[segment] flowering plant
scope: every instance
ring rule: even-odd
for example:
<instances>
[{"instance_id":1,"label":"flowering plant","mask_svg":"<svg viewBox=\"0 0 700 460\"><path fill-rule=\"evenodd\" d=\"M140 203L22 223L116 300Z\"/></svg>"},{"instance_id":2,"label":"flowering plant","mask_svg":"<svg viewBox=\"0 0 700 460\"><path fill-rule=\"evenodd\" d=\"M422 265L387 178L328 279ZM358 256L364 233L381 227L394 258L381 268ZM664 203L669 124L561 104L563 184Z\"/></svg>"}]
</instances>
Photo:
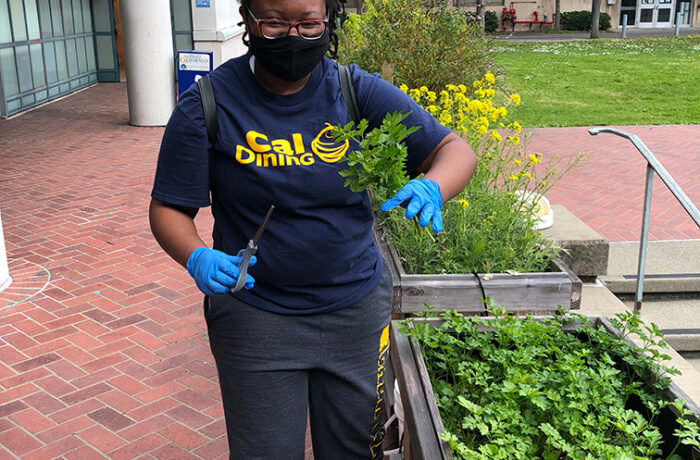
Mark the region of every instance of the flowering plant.
<instances>
[{"instance_id":1,"label":"flowering plant","mask_svg":"<svg viewBox=\"0 0 700 460\"><path fill-rule=\"evenodd\" d=\"M401 212L379 213L378 218L385 227L407 273L534 272L546 271L559 250L555 242L546 238L534 228L537 210L528 199L528 195L542 195L559 179L583 158L578 155L562 169L558 168L558 157L545 164L540 153L527 154L524 132L518 122L508 120L508 108L520 104L520 96L516 94L509 95L506 105L495 104L495 76L488 72L484 77L474 82L472 88L461 85L447 85L438 94L424 86L412 89L404 85L399 87L443 124L465 138L476 154L479 161L476 172L467 186L456 198L445 203L443 207L443 231L436 236L425 228L407 221ZM362 167L355 167L351 174L359 176L377 170L372 161L366 165L361 161ZM374 191L377 198L391 196L397 190L384 190L375 186ZM338 127L335 134L340 136L344 128Z\"/></svg>"}]
</instances>

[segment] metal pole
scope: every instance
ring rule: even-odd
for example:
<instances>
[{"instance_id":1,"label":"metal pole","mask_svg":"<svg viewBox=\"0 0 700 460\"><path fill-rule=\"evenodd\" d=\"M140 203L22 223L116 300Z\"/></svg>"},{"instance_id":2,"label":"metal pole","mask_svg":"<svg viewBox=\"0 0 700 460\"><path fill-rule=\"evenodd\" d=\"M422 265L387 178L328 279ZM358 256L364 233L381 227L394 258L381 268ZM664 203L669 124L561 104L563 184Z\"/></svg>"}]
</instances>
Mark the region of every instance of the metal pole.
<instances>
[{"instance_id":1,"label":"metal pole","mask_svg":"<svg viewBox=\"0 0 700 460\"><path fill-rule=\"evenodd\" d=\"M643 293L644 273L646 258L651 204L654 173L654 168L648 162L646 173L645 198L644 196L643 215L639 252L636 291L635 304L634 311L637 312L641 309Z\"/></svg>"},{"instance_id":2,"label":"metal pole","mask_svg":"<svg viewBox=\"0 0 700 460\"><path fill-rule=\"evenodd\" d=\"M625 14L623 15L622 34L622 38L626 38L627 19L627 14Z\"/></svg>"},{"instance_id":3,"label":"metal pole","mask_svg":"<svg viewBox=\"0 0 700 460\"><path fill-rule=\"evenodd\" d=\"M675 32L675 36L679 36L681 20L682 20L682 13L680 12L676 14Z\"/></svg>"}]
</instances>

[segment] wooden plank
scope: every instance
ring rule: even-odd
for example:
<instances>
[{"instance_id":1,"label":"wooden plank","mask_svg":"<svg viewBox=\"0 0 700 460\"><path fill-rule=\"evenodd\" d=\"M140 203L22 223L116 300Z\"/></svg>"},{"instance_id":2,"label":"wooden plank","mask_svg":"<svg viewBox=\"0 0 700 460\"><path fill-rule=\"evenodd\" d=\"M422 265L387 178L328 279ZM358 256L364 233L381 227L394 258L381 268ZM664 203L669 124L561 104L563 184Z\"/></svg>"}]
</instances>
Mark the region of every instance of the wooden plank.
<instances>
[{"instance_id":1,"label":"wooden plank","mask_svg":"<svg viewBox=\"0 0 700 460\"><path fill-rule=\"evenodd\" d=\"M561 305L568 307L571 302L572 283L569 275L563 272L551 273L547 272L518 275L503 274L479 275L485 294L497 303L512 311L529 310L555 311ZM484 296L475 275L449 274L428 274L424 275L401 275L401 308L403 313L412 313L423 310L425 304L462 311L484 311L484 304L480 299Z\"/></svg>"},{"instance_id":2,"label":"wooden plank","mask_svg":"<svg viewBox=\"0 0 700 460\"><path fill-rule=\"evenodd\" d=\"M438 442L440 447L443 459L448 460L452 460L453 457L451 449L446 441L440 439L440 435L445 431L440 415L432 385L422 353L419 343L413 339L409 341L412 349L416 366L425 394L426 401L431 416L432 428L437 435Z\"/></svg>"},{"instance_id":3,"label":"wooden plank","mask_svg":"<svg viewBox=\"0 0 700 460\"><path fill-rule=\"evenodd\" d=\"M425 396L425 391L417 369L413 353L408 338L400 334L396 329L399 325L393 321L391 329L391 343L390 352L393 369L398 381L404 413L404 424L405 428L404 441L405 448L404 455L405 460L439 460L443 458L436 432L433 428L432 419Z\"/></svg>"},{"instance_id":4,"label":"wooden plank","mask_svg":"<svg viewBox=\"0 0 700 460\"><path fill-rule=\"evenodd\" d=\"M377 226L374 226L374 238L385 263L385 269L387 268L391 271L393 291L392 300L392 314L401 314L401 283L400 276L405 273L400 263L397 265L399 259L394 248L387 243L386 238L386 234L382 229L378 229Z\"/></svg>"}]
</instances>

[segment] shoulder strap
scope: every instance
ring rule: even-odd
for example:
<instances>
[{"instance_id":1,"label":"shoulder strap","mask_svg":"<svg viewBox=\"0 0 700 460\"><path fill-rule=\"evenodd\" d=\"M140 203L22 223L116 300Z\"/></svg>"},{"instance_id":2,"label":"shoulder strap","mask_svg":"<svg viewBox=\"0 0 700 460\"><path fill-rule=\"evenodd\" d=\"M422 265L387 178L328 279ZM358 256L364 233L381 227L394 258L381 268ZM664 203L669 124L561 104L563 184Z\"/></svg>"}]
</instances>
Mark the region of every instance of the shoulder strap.
<instances>
[{"instance_id":1,"label":"shoulder strap","mask_svg":"<svg viewBox=\"0 0 700 460\"><path fill-rule=\"evenodd\" d=\"M212 145L216 143L218 132L218 124L216 112L216 104L212 87L208 74L198 80L197 83L199 88L207 134Z\"/></svg>"},{"instance_id":2,"label":"shoulder strap","mask_svg":"<svg viewBox=\"0 0 700 460\"><path fill-rule=\"evenodd\" d=\"M356 97L355 90L350 71L347 66L339 64L338 66L339 78L341 89L350 117L356 125L360 122L361 118L360 112Z\"/></svg>"}]
</instances>

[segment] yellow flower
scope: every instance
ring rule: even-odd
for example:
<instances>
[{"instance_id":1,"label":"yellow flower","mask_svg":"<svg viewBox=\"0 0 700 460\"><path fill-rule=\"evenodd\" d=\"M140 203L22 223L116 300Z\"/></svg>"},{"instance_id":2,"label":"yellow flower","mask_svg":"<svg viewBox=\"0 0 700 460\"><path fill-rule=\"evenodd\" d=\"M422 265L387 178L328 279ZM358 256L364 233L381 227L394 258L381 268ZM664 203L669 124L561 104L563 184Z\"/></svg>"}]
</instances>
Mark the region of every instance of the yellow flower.
<instances>
[{"instance_id":1,"label":"yellow flower","mask_svg":"<svg viewBox=\"0 0 700 460\"><path fill-rule=\"evenodd\" d=\"M440 124L446 125L450 124L452 121L452 117L450 113L446 111L442 111L440 115L438 120Z\"/></svg>"},{"instance_id":2,"label":"yellow flower","mask_svg":"<svg viewBox=\"0 0 700 460\"><path fill-rule=\"evenodd\" d=\"M502 141L502 137L501 136L497 131L493 130L490 134L492 138L496 141L500 143Z\"/></svg>"},{"instance_id":3,"label":"yellow flower","mask_svg":"<svg viewBox=\"0 0 700 460\"><path fill-rule=\"evenodd\" d=\"M462 208L466 209L469 205L469 203L468 201L463 199L459 199L458 202L461 204Z\"/></svg>"},{"instance_id":4,"label":"yellow flower","mask_svg":"<svg viewBox=\"0 0 700 460\"><path fill-rule=\"evenodd\" d=\"M514 130L518 133L520 133L522 129L521 125L516 121L517 122L513 122L512 126Z\"/></svg>"},{"instance_id":5,"label":"yellow flower","mask_svg":"<svg viewBox=\"0 0 700 460\"><path fill-rule=\"evenodd\" d=\"M513 161L514 165L518 165L518 166L522 164L522 161L521 160L517 160L517 159Z\"/></svg>"},{"instance_id":6,"label":"yellow flower","mask_svg":"<svg viewBox=\"0 0 700 460\"><path fill-rule=\"evenodd\" d=\"M516 134L512 136L509 136L508 138L515 146L519 145L520 141L519 136Z\"/></svg>"},{"instance_id":7,"label":"yellow flower","mask_svg":"<svg viewBox=\"0 0 700 460\"><path fill-rule=\"evenodd\" d=\"M535 155L530 154L529 157L530 162L532 162L534 164L538 164L540 162L539 158Z\"/></svg>"},{"instance_id":8,"label":"yellow flower","mask_svg":"<svg viewBox=\"0 0 700 460\"><path fill-rule=\"evenodd\" d=\"M427 93L428 91L428 90L427 86L424 85L420 87L419 90L422 93Z\"/></svg>"},{"instance_id":9,"label":"yellow flower","mask_svg":"<svg viewBox=\"0 0 700 460\"><path fill-rule=\"evenodd\" d=\"M510 97L510 101L516 106L518 106L521 102L521 98L519 94L512 94Z\"/></svg>"},{"instance_id":10,"label":"yellow flower","mask_svg":"<svg viewBox=\"0 0 700 460\"><path fill-rule=\"evenodd\" d=\"M495 82L495 78L493 74L489 72L487 74L486 72L484 79L491 84L494 84Z\"/></svg>"},{"instance_id":11,"label":"yellow flower","mask_svg":"<svg viewBox=\"0 0 700 460\"><path fill-rule=\"evenodd\" d=\"M464 84L459 84L461 85L458 85L459 92L464 94L465 93L467 88L466 87Z\"/></svg>"},{"instance_id":12,"label":"yellow flower","mask_svg":"<svg viewBox=\"0 0 700 460\"><path fill-rule=\"evenodd\" d=\"M408 94L410 97L416 101L418 101L420 97L420 91L417 89L410 89L410 90Z\"/></svg>"},{"instance_id":13,"label":"yellow flower","mask_svg":"<svg viewBox=\"0 0 700 460\"><path fill-rule=\"evenodd\" d=\"M510 175L510 179L511 181L515 181L519 178L518 177L512 174Z\"/></svg>"},{"instance_id":14,"label":"yellow flower","mask_svg":"<svg viewBox=\"0 0 700 460\"><path fill-rule=\"evenodd\" d=\"M531 174L529 172L525 171L520 173L521 176L524 176L531 180L532 178Z\"/></svg>"},{"instance_id":15,"label":"yellow flower","mask_svg":"<svg viewBox=\"0 0 700 460\"><path fill-rule=\"evenodd\" d=\"M428 91L427 94L427 98L429 102L434 102L436 99L436 93L432 91Z\"/></svg>"},{"instance_id":16,"label":"yellow flower","mask_svg":"<svg viewBox=\"0 0 700 460\"><path fill-rule=\"evenodd\" d=\"M401 84L399 88L402 92L407 93L408 91L408 86L404 84Z\"/></svg>"},{"instance_id":17,"label":"yellow flower","mask_svg":"<svg viewBox=\"0 0 700 460\"><path fill-rule=\"evenodd\" d=\"M479 134L484 134L488 131L488 127L487 126L482 124L482 125L479 126L478 129Z\"/></svg>"},{"instance_id":18,"label":"yellow flower","mask_svg":"<svg viewBox=\"0 0 700 460\"><path fill-rule=\"evenodd\" d=\"M434 116L436 114L438 110L436 106L434 105L429 105L427 108L427 110L430 114Z\"/></svg>"}]
</instances>

